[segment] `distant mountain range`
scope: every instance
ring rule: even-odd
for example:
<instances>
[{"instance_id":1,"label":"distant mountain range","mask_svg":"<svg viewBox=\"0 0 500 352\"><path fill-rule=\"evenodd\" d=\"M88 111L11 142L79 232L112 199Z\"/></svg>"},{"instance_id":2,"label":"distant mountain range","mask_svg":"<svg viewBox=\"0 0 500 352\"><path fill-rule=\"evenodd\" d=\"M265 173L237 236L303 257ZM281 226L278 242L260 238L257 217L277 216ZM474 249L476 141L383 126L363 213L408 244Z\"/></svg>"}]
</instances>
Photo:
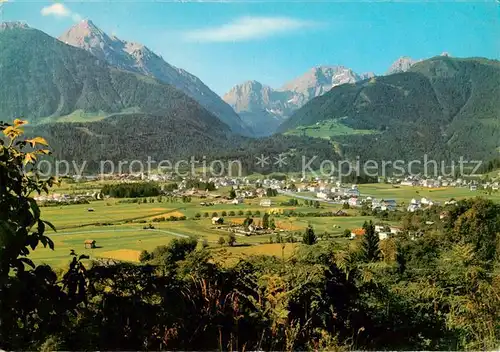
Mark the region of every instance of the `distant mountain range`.
<instances>
[{"instance_id":1,"label":"distant mountain range","mask_svg":"<svg viewBox=\"0 0 500 352\"><path fill-rule=\"evenodd\" d=\"M83 20L75 25L59 37L62 42L86 50L101 60L120 69L149 76L171 85L180 90L195 100L229 126L235 133L247 135L252 134L231 107L227 104L215 93L211 90L197 77L182 69L172 66L144 45L137 43L124 41L114 36L109 36L89 20Z\"/></svg>"},{"instance_id":2,"label":"distant mountain range","mask_svg":"<svg viewBox=\"0 0 500 352\"><path fill-rule=\"evenodd\" d=\"M296 112L279 127L279 132L319 136L334 141L336 148L349 158L357 156L379 160L412 159L426 154L439 160L459 160L460 156L466 159L488 160L497 155L500 148L500 62L481 58L459 59L443 55L403 67L406 71L333 88L327 93L312 100Z\"/></svg>"},{"instance_id":3,"label":"distant mountain range","mask_svg":"<svg viewBox=\"0 0 500 352\"><path fill-rule=\"evenodd\" d=\"M348 83L353 83L375 76L371 73L357 74L352 70L343 66L319 66L313 68L301 76L285 84L281 88L275 89L256 81L248 81L234 87L222 98L231 106L254 131L258 135L268 135L274 133L276 128L296 110L312 99L325 93L336 86Z\"/></svg>"},{"instance_id":4,"label":"distant mountain range","mask_svg":"<svg viewBox=\"0 0 500 352\"><path fill-rule=\"evenodd\" d=\"M235 87L221 99L198 79L185 71L174 67L142 45L124 41L106 34L89 21L82 21L61 36L59 40L19 22L0 23L0 118L8 121L20 117L31 121L30 133L39 133L48 138L60 157L72 157L95 161L110 158L114 160L153 157L158 159L208 155L219 158L244 158L247 171L255 166L254 156L269 151L287 152L297 158L294 165L300 165L300 153L310 153L335 158L345 157L351 159L357 156L378 160L388 160L418 158L425 154L440 160L457 160L461 156L468 159L487 160L497 156L500 145L500 65L498 61L476 58L464 59L452 58L445 54L424 61L402 56L390 67L387 75L375 77L372 73L359 74L344 66L319 66L276 89L254 81L249 81ZM274 132L281 133L265 139L252 140L244 136L253 133L261 137Z\"/></svg>"}]
</instances>

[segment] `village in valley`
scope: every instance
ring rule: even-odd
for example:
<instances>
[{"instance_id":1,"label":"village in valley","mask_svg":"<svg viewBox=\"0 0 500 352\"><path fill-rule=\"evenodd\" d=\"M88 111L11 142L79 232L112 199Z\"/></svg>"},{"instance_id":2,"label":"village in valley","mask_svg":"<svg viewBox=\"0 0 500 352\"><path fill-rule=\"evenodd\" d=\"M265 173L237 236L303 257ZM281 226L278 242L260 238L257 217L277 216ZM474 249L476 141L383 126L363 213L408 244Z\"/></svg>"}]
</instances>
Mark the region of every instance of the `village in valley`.
<instances>
[{"instance_id":1,"label":"village in valley","mask_svg":"<svg viewBox=\"0 0 500 352\"><path fill-rule=\"evenodd\" d=\"M363 223L371 220L381 241L401 233L404 214L417 212L434 207L446 208L454 205L458 200L473 196L482 196L500 199L499 183L497 179L433 178L415 177L379 179L379 183L365 184L344 183L333 178L300 177L295 175L254 175L243 177L179 178L166 175L129 174L125 175L102 175L65 178L49 195L39 195L35 198L58 228L55 238L74 247L79 245L95 258L138 261L141 252L150 250L175 238L196 236L205 245L216 251L224 250L238 257L258 253L284 255L282 246L287 248L287 255L292 255L297 244L302 242L303 232L312 228L318 241L350 242L364 236ZM130 197L108 192L113 188L141 187L145 185L154 192L143 196L136 194ZM39 250L40 260L59 260L57 255L49 259L49 254ZM429 226L447 217L446 211L441 211L438 219L429 222ZM59 250L68 250L63 246L59 246Z\"/></svg>"}]
</instances>

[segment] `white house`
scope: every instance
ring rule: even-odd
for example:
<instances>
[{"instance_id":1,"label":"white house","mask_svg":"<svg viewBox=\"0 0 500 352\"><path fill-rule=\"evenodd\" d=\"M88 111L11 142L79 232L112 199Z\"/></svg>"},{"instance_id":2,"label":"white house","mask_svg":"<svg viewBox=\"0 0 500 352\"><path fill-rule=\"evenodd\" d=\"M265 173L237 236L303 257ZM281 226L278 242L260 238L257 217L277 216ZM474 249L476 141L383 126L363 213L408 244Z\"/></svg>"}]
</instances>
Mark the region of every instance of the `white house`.
<instances>
[{"instance_id":1,"label":"white house","mask_svg":"<svg viewBox=\"0 0 500 352\"><path fill-rule=\"evenodd\" d=\"M414 212L420 208L418 204L411 204L407 207L407 211L410 212Z\"/></svg>"},{"instance_id":2,"label":"white house","mask_svg":"<svg viewBox=\"0 0 500 352\"><path fill-rule=\"evenodd\" d=\"M385 232L379 232L378 234L379 240L384 240L388 238L389 238L389 234Z\"/></svg>"},{"instance_id":3,"label":"white house","mask_svg":"<svg viewBox=\"0 0 500 352\"><path fill-rule=\"evenodd\" d=\"M329 195L328 193L324 192L318 192L316 195L317 198L323 199L327 199Z\"/></svg>"},{"instance_id":4,"label":"white house","mask_svg":"<svg viewBox=\"0 0 500 352\"><path fill-rule=\"evenodd\" d=\"M391 225L390 230L391 234L395 234L395 235L401 232L402 231L401 228L392 226Z\"/></svg>"},{"instance_id":5,"label":"white house","mask_svg":"<svg viewBox=\"0 0 500 352\"><path fill-rule=\"evenodd\" d=\"M260 202L260 206L270 207L272 203L270 199L262 199Z\"/></svg>"},{"instance_id":6,"label":"white house","mask_svg":"<svg viewBox=\"0 0 500 352\"><path fill-rule=\"evenodd\" d=\"M422 197L420 201L420 203L424 205L428 205L430 201L430 200L424 197Z\"/></svg>"},{"instance_id":7,"label":"white house","mask_svg":"<svg viewBox=\"0 0 500 352\"><path fill-rule=\"evenodd\" d=\"M361 201L360 199L355 197L351 197L348 201L349 206L353 207L357 207L361 206Z\"/></svg>"}]
</instances>

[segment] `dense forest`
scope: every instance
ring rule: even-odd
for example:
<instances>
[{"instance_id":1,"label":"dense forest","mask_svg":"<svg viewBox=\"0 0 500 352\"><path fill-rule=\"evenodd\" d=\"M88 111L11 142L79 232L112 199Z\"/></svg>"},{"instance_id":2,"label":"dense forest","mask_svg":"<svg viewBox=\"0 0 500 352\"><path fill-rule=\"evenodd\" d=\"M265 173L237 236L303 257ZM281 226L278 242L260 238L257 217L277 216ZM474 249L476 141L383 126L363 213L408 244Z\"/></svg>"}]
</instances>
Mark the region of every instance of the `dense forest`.
<instances>
[{"instance_id":1,"label":"dense forest","mask_svg":"<svg viewBox=\"0 0 500 352\"><path fill-rule=\"evenodd\" d=\"M46 138L53 150L50 161L61 160L74 161L79 165L85 161L87 173L95 173L100 171L100 162L114 161L116 173L119 161L126 161L122 169L128 172L130 164L133 160L141 161L146 172L149 157L151 161L151 169L156 169L161 161L167 161L171 163L162 165L165 172L171 171L167 166L174 167L177 161L184 160L189 163L193 157L195 168L203 166L205 160L208 167L213 160L222 160L226 169L224 174L228 174L230 162L240 161L242 174L301 171L304 157L307 163L312 160L310 167L317 170L323 160L338 161L340 157L328 141L306 137L279 135L258 139L236 136L229 136L201 131L189 128L189 123L163 117L128 114L124 116L114 116L101 121L85 123L57 123L26 127L26 133L31 136L40 135ZM262 155L270 158L265 165L257 164L258 158ZM284 164L276 165L276 159L281 154L286 157ZM140 171L140 165L131 166L131 171L136 172ZM216 175L221 170L217 168L213 170ZM105 168L103 172L111 172L110 168ZM238 169L235 169L233 174L237 175Z\"/></svg>"},{"instance_id":2,"label":"dense forest","mask_svg":"<svg viewBox=\"0 0 500 352\"><path fill-rule=\"evenodd\" d=\"M46 143L43 139L19 140L21 121L16 121L14 126L0 125L2 131L12 143L0 143L0 271L0 346L8 350L349 350L494 350L500 343L500 205L481 198L460 201L456 204L403 215L402 232L390 239L379 240L372 222L363 224L365 235L345 246L326 239L319 242L312 226L305 230L303 243L292 257L253 256L232 265L222 264L206 246L199 246L195 238L176 240L142 257L143 264L103 261L95 261L89 265L86 257L71 252L67 270L57 271L46 265L34 265L28 255L42 245L52 248L56 245L44 232L49 226L31 195L48 190L53 185L54 179L42 180L23 172L24 164L34 164L35 157L45 153Z\"/></svg>"},{"instance_id":3,"label":"dense forest","mask_svg":"<svg viewBox=\"0 0 500 352\"><path fill-rule=\"evenodd\" d=\"M367 159L388 160L421 158L424 153L439 160L457 160L461 155L466 159L488 160L497 154L500 138L500 65L498 61L482 59L459 59L442 56L422 61L415 65L407 72L378 77L354 84L348 84L335 87L323 96L313 99L280 126L281 133L299 126L308 126L322 120L339 119L343 124L355 129L372 130L373 134L343 136L333 138L339 143L345 155L352 158L359 155Z\"/></svg>"},{"instance_id":4,"label":"dense forest","mask_svg":"<svg viewBox=\"0 0 500 352\"><path fill-rule=\"evenodd\" d=\"M139 183L129 183L107 184L102 187L101 193L116 198L131 198L148 197L152 197L157 196L161 194L161 188L158 184L147 182L143 182Z\"/></svg>"}]
</instances>

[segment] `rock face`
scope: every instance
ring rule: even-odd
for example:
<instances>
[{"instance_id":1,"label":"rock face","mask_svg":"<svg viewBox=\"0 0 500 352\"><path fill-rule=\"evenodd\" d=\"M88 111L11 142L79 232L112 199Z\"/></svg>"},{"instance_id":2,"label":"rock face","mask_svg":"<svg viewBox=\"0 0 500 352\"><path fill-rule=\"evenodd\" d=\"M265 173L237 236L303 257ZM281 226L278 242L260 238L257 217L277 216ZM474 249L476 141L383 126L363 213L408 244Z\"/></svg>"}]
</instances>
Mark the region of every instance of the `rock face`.
<instances>
[{"instance_id":1,"label":"rock face","mask_svg":"<svg viewBox=\"0 0 500 352\"><path fill-rule=\"evenodd\" d=\"M392 74L397 73L406 72L415 64L423 60L419 60L411 59L413 58L407 56L403 56L403 57L398 58L389 68L386 74Z\"/></svg>"},{"instance_id":2,"label":"rock face","mask_svg":"<svg viewBox=\"0 0 500 352\"><path fill-rule=\"evenodd\" d=\"M257 135L269 135L275 132L278 125L291 115L294 111L301 107L310 100L327 92L336 86L348 83L354 83L374 76L373 73L358 74L350 69L343 66L319 66L313 68L304 74L289 82L277 90L256 81L248 81L234 87L222 98L238 112L246 124L252 128Z\"/></svg>"},{"instance_id":3,"label":"rock face","mask_svg":"<svg viewBox=\"0 0 500 352\"><path fill-rule=\"evenodd\" d=\"M0 32L1 30L16 29L27 29L31 28L25 23L20 21L14 21L10 22L4 22L0 23Z\"/></svg>"},{"instance_id":4,"label":"rock face","mask_svg":"<svg viewBox=\"0 0 500 352\"><path fill-rule=\"evenodd\" d=\"M233 132L245 135L251 134L251 132L234 110L215 93L206 86L200 79L186 71L169 64L161 57L142 44L124 41L114 36L110 36L100 29L90 20L84 20L71 28L59 37L62 42L86 50L98 58L120 69L138 73L152 77L175 87L194 99L229 126Z\"/></svg>"}]
</instances>

